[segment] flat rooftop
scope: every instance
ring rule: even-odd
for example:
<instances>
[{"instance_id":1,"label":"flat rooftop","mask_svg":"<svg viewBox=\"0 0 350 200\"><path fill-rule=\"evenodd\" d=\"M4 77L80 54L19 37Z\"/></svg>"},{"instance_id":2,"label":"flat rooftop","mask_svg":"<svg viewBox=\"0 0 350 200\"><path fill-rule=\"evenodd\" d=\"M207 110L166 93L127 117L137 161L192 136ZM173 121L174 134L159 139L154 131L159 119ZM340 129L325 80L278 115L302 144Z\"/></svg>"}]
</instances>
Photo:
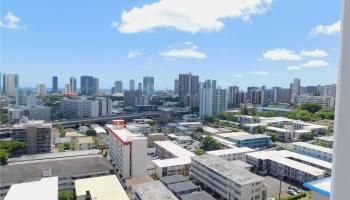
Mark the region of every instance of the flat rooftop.
<instances>
[{"instance_id":1,"label":"flat rooftop","mask_svg":"<svg viewBox=\"0 0 350 200\"><path fill-rule=\"evenodd\" d=\"M193 156L195 156L195 154L183 148L178 145L177 145L170 141L155 141L154 143L159 146L165 149L170 152L174 155L179 158L189 158Z\"/></svg>"},{"instance_id":2,"label":"flat rooftop","mask_svg":"<svg viewBox=\"0 0 350 200\"><path fill-rule=\"evenodd\" d=\"M175 183L188 181L188 178L184 177L186 176L179 175L174 175L170 176L165 176L160 178L161 182L165 184L166 185Z\"/></svg>"},{"instance_id":3,"label":"flat rooftop","mask_svg":"<svg viewBox=\"0 0 350 200\"><path fill-rule=\"evenodd\" d=\"M247 135L251 135L250 133L241 131L239 132L235 132L221 133L220 133L216 135L224 138L235 136Z\"/></svg>"},{"instance_id":4,"label":"flat rooftop","mask_svg":"<svg viewBox=\"0 0 350 200\"><path fill-rule=\"evenodd\" d=\"M293 145L306 148L312 149L326 153L331 154L333 153L333 149L320 146L304 142L296 142L294 143L293 144Z\"/></svg>"},{"instance_id":5,"label":"flat rooftop","mask_svg":"<svg viewBox=\"0 0 350 200\"><path fill-rule=\"evenodd\" d=\"M58 198L58 177L50 177L46 178L41 178L40 180L31 182L15 184L13 184L5 197L5 200L14 200L25 199L46 200L57 200Z\"/></svg>"},{"instance_id":6,"label":"flat rooftop","mask_svg":"<svg viewBox=\"0 0 350 200\"><path fill-rule=\"evenodd\" d=\"M314 138L317 139L322 140L330 142L333 142L334 141L334 137L332 136L321 136L323 137Z\"/></svg>"},{"instance_id":7,"label":"flat rooftop","mask_svg":"<svg viewBox=\"0 0 350 200\"><path fill-rule=\"evenodd\" d=\"M249 169L253 167L253 165L247 163L240 160L232 160L234 161L229 161L242 168L244 168Z\"/></svg>"},{"instance_id":8,"label":"flat rooftop","mask_svg":"<svg viewBox=\"0 0 350 200\"><path fill-rule=\"evenodd\" d=\"M325 171L312 166L295 161L278 155L272 152L268 151L260 151L258 152L247 153L247 155L257 159L266 160L270 160L275 162L289 167L306 173L315 176L325 175Z\"/></svg>"},{"instance_id":9,"label":"flat rooftop","mask_svg":"<svg viewBox=\"0 0 350 200\"><path fill-rule=\"evenodd\" d=\"M192 157L192 160L194 160L209 168L219 174L225 177L226 177L232 181L241 185L251 184L252 183L258 182L262 182L263 178L250 172L246 169L232 162L223 159L213 155L204 155L200 156Z\"/></svg>"},{"instance_id":10,"label":"flat rooftop","mask_svg":"<svg viewBox=\"0 0 350 200\"><path fill-rule=\"evenodd\" d=\"M332 164L333 163L322 160L308 156L293 152L285 150L280 150L282 151L271 151L271 153L278 155L282 157L288 158L292 158L306 162L311 163L312 163L315 165L317 165L330 170L332 169Z\"/></svg>"},{"instance_id":11,"label":"flat rooftop","mask_svg":"<svg viewBox=\"0 0 350 200\"><path fill-rule=\"evenodd\" d=\"M153 181L155 182L150 182L138 184L133 185L132 188L133 193L137 193L134 195L136 195L142 200L178 200L178 199L164 184L159 181Z\"/></svg>"},{"instance_id":12,"label":"flat rooftop","mask_svg":"<svg viewBox=\"0 0 350 200\"><path fill-rule=\"evenodd\" d=\"M207 126L204 126L203 129L204 132L207 132L211 134L216 134L221 132L221 131L215 128Z\"/></svg>"},{"instance_id":13,"label":"flat rooftop","mask_svg":"<svg viewBox=\"0 0 350 200\"><path fill-rule=\"evenodd\" d=\"M181 200L217 200L211 196L207 193L203 191L199 191L201 192L193 192L189 194L179 196L181 197Z\"/></svg>"},{"instance_id":14,"label":"flat rooftop","mask_svg":"<svg viewBox=\"0 0 350 200\"><path fill-rule=\"evenodd\" d=\"M200 188L194 184L190 181L186 181L184 182L180 182L167 185L167 186L172 192L176 193L192 190L196 190Z\"/></svg>"},{"instance_id":15,"label":"flat rooftop","mask_svg":"<svg viewBox=\"0 0 350 200\"><path fill-rule=\"evenodd\" d=\"M109 124L105 126L108 128L109 132L109 134L113 134L115 136L123 142L130 142L135 138L140 137L138 138L143 138L143 135L139 133L133 133L128 130L125 128L119 128L118 126L114 126L114 125Z\"/></svg>"},{"instance_id":16,"label":"flat rooftop","mask_svg":"<svg viewBox=\"0 0 350 200\"><path fill-rule=\"evenodd\" d=\"M76 195L77 197L86 195L86 191L89 191L91 195L91 198L95 200L102 200L106 199L111 200L129 200L129 199L118 179L115 175L109 175L107 176L102 176L98 177L90 178L75 180L75 185Z\"/></svg>"},{"instance_id":17,"label":"flat rooftop","mask_svg":"<svg viewBox=\"0 0 350 200\"><path fill-rule=\"evenodd\" d=\"M95 173L101 171L109 171L112 167L109 161L105 158L100 155L95 155L87 157L79 158L59 159L42 160L38 162L22 164L23 163L18 163L10 165L1 166L0 175L0 184L11 183L26 182L39 180L42 176L43 170L51 168L51 175L60 177L69 176L73 174L90 173Z\"/></svg>"},{"instance_id":18,"label":"flat rooftop","mask_svg":"<svg viewBox=\"0 0 350 200\"><path fill-rule=\"evenodd\" d=\"M208 151L207 154L210 154L218 156L225 155L233 154L244 153L254 152L256 150L246 147L237 148L239 147L236 148L226 149L212 151Z\"/></svg>"},{"instance_id":19,"label":"flat rooftop","mask_svg":"<svg viewBox=\"0 0 350 200\"><path fill-rule=\"evenodd\" d=\"M242 140L257 139L268 139L272 137L266 135L260 134L252 134L250 135L245 135L237 136L229 137L235 140Z\"/></svg>"},{"instance_id":20,"label":"flat rooftop","mask_svg":"<svg viewBox=\"0 0 350 200\"><path fill-rule=\"evenodd\" d=\"M157 166L161 168L165 167L178 166L184 165L191 164L191 158L189 157L183 157L179 158L174 158L159 160L161 159L153 160L151 161Z\"/></svg>"},{"instance_id":21,"label":"flat rooftop","mask_svg":"<svg viewBox=\"0 0 350 200\"><path fill-rule=\"evenodd\" d=\"M305 187L324 196L329 198L331 193L331 177L327 177L329 178L326 178L310 182L304 183L304 187Z\"/></svg>"},{"instance_id":22,"label":"flat rooftop","mask_svg":"<svg viewBox=\"0 0 350 200\"><path fill-rule=\"evenodd\" d=\"M24 155L19 157L7 159L10 166L12 163L21 162L26 162L24 161L33 162L42 160L46 160L61 158L83 157L85 156L98 155L100 152L101 151L97 149L93 149L93 150L71 151L54 153L32 154L34 155Z\"/></svg>"}]
</instances>

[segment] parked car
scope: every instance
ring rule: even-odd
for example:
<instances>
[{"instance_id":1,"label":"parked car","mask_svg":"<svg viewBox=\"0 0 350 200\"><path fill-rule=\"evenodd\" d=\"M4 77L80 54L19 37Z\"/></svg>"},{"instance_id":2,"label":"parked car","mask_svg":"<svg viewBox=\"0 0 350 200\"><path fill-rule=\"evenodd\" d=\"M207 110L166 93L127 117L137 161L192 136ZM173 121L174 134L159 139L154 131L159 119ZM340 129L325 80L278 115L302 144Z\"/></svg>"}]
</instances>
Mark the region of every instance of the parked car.
<instances>
[{"instance_id":1,"label":"parked car","mask_svg":"<svg viewBox=\"0 0 350 200\"><path fill-rule=\"evenodd\" d=\"M297 192L291 189L289 189L288 188L287 193L291 195L296 195L297 193Z\"/></svg>"}]
</instances>

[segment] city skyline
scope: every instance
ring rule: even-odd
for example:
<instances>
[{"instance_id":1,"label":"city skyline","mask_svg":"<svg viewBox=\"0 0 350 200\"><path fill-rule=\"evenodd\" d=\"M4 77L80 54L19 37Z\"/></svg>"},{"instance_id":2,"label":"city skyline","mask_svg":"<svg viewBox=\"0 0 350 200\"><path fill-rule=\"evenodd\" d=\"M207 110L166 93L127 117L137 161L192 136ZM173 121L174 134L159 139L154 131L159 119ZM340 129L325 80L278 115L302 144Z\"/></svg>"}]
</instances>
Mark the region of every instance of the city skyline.
<instances>
[{"instance_id":1,"label":"city skyline","mask_svg":"<svg viewBox=\"0 0 350 200\"><path fill-rule=\"evenodd\" d=\"M336 71L338 52L339 13L340 3L328 0L320 2L315 0L299 3L288 1L265 0L243 3L222 2L233 9L225 10L223 6L214 4L207 17L200 12L192 12L197 1L193 0L186 12L180 9L182 2L170 7L171 0L166 0L161 3L152 1L132 2L115 2L109 1L102 3L92 2L84 5L77 16L76 9L82 8L80 2L71 2L67 5L38 1L26 2L8 1L2 5L1 26L3 45L1 69L2 73L20 73L20 87L35 87L37 79L50 86L52 76L58 76L60 88L69 82L69 77L79 77L85 75L92 75L100 79L100 88L110 88L117 79L126 83L131 79L141 82L143 76L155 76L155 89L172 89L174 80L178 74L191 72L199 76L201 81L208 79L218 80L218 85L225 87L237 85L243 88L252 85L280 86L287 87L292 79L296 77L301 78L306 85L331 84L336 82ZM168 11L186 19L187 24L176 24L172 16L161 15L162 11ZM150 23L139 23L146 13ZM65 10L64 17L56 11ZM164 25L159 20L165 20ZM317 10L313 9L317 3ZM244 7L247 11L241 12Z\"/></svg>"}]
</instances>

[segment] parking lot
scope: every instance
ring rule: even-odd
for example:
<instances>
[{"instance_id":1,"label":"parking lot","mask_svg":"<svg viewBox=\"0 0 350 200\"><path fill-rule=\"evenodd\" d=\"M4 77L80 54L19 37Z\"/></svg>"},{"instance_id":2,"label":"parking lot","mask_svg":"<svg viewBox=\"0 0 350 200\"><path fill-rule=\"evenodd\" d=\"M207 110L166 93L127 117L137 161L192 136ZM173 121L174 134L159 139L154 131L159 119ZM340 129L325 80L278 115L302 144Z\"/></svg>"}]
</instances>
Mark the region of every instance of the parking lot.
<instances>
[{"instance_id":1,"label":"parking lot","mask_svg":"<svg viewBox=\"0 0 350 200\"><path fill-rule=\"evenodd\" d=\"M279 193L280 184L280 180L274 177L270 176L265 176L264 178L264 182L267 188L267 198L274 198L278 197ZM286 197L290 195L290 194L287 193L288 189L289 186L293 186L296 187L295 185L292 185L286 182L282 181L281 188L281 197ZM299 190L304 191L299 187L296 188L301 189Z\"/></svg>"}]
</instances>

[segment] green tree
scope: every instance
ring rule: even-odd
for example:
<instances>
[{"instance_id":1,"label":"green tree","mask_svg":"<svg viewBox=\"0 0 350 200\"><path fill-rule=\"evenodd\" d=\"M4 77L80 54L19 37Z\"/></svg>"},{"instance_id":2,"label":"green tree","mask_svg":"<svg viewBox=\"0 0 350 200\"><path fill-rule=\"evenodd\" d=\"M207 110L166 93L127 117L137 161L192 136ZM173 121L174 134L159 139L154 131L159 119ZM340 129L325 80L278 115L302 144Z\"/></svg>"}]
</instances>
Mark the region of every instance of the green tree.
<instances>
[{"instance_id":1,"label":"green tree","mask_svg":"<svg viewBox=\"0 0 350 200\"><path fill-rule=\"evenodd\" d=\"M334 109L324 108L320 110L316 113L316 114L319 118L324 119L334 120L335 113Z\"/></svg>"},{"instance_id":2,"label":"green tree","mask_svg":"<svg viewBox=\"0 0 350 200\"><path fill-rule=\"evenodd\" d=\"M249 114L247 106L244 104L242 108L241 106L241 114L244 115L248 115Z\"/></svg>"},{"instance_id":3,"label":"green tree","mask_svg":"<svg viewBox=\"0 0 350 200\"><path fill-rule=\"evenodd\" d=\"M322 109L322 107L319 103L313 102L308 102L310 103L306 103L302 105L301 104L301 109L304 110L306 110L310 112L311 113L315 113Z\"/></svg>"},{"instance_id":4,"label":"green tree","mask_svg":"<svg viewBox=\"0 0 350 200\"><path fill-rule=\"evenodd\" d=\"M193 107L192 106L191 111L195 113L199 112L199 107Z\"/></svg>"},{"instance_id":5,"label":"green tree","mask_svg":"<svg viewBox=\"0 0 350 200\"><path fill-rule=\"evenodd\" d=\"M209 135L205 137L204 137L202 146L203 144L203 149L206 151L216 150L220 148L220 144L219 143L216 139Z\"/></svg>"},{"instance_id":6,"label":"green tree","mask_svg":"<svg viewBox=\"0 0 350 200\"><path fill-rule=\"evenodd\" d=\"M65 142L64 144L63 142L64 150L70 150L71 146L71 143L67 142Z\"/></svg>"},{"instance_id":7,"label":"green tree","mask_svg":"<svg viewBox=\"0 0 350 200\"><path fill-rule=\"evenodd\" d=\"M86 135L91 136L96 136L97 133L96 132L94 129L90 129L86 131Z\"/></svg>"},{"instance_id":8,"label":"green tree","mask_svg":"<svg viewBox=\"0 0 350 200\"><path fill-rule=\"evenodd\" d=\"M200 132L203 133L204 131L202 127L198 127L196 130L196 132Z\"/></svg>"},{"instance_id":9,"label":"green tree","mask_svg":"<svg viewBox=\"0 0 350 200\"><path fill-rule=\"evenodd\" d=\"M0 150L0 165L6 165L7 164L8 156L9 158L9 153L8 152L4 150Z\"/></svg>"},{"instance_id":10,"label":"green tree","mask_svg":"<svg viewBox=\"0 0 350 200\"><path fill-rule=\"evenodd\" d=\"M61 124L57 126L57 127L59 131L59 136L61 137L65 137L65 133L64 126Z\"/></svg>"},{"instance_id":11,"label":"green tree","mask_svg":"<svg viewBox=\"0 0 350 200\"><path fill-rule=\"evenodd\" d=\"M1 111L0 114L0 123L3 124L7 124L8 122L8 118L5 112Z\"/></svg>"},{"instance_id":12,"label":"green tree","mask_svg":"<svg viewBox=\"0 0 350 200\"><path fill-rule=\"evenodd\" d=\"M277 138L278 138L276 133L272 133L271 136L271 140L274 144L277 140Z\"/></svg>"},{"instance_id":13,"label":"green tree","mask_svg":"<svg viewBox=\"0 0 350 200\"><path fill-rule=\"evenodd\" d=\"M69 190L61 190L63 191L59 191L58 195L58 199L61 200L73 200L75 199L75 195L73 191Z\"/></svg>"},{"instance_id":14,"label":"green tree","mask_svg":"<svg viewBox=\"0 0 350 200\"><path fill-rule=\"evenodd\" d=\"M257 126L255 132L255 133L260 134L266 133L265 132L266 130L264 126Z\"/></svg>"},{"instance_id":15,"label":"green tree","mask_svg":"<svg viewBox=\"0 0 350 200\"><path fill-rule=\"evenodd\" d=\"M196 149L195 154L198 155L204 155L205 154L205 150L200 148L198 149Z\"/></svg>"},{"instance_id":16,"label":"green tree","mask_svg":"<svg viewBox=\"0 0 350 200\"><path fill-rule=\"evenodd\" d=\"M7 161L8 157L16 153L21 150L25 149L26 148L26 144L22 142L15 140L11 140L13 141L0 141L0 164L3 165L7 164Z\"/></svg>"}]
</instances>

